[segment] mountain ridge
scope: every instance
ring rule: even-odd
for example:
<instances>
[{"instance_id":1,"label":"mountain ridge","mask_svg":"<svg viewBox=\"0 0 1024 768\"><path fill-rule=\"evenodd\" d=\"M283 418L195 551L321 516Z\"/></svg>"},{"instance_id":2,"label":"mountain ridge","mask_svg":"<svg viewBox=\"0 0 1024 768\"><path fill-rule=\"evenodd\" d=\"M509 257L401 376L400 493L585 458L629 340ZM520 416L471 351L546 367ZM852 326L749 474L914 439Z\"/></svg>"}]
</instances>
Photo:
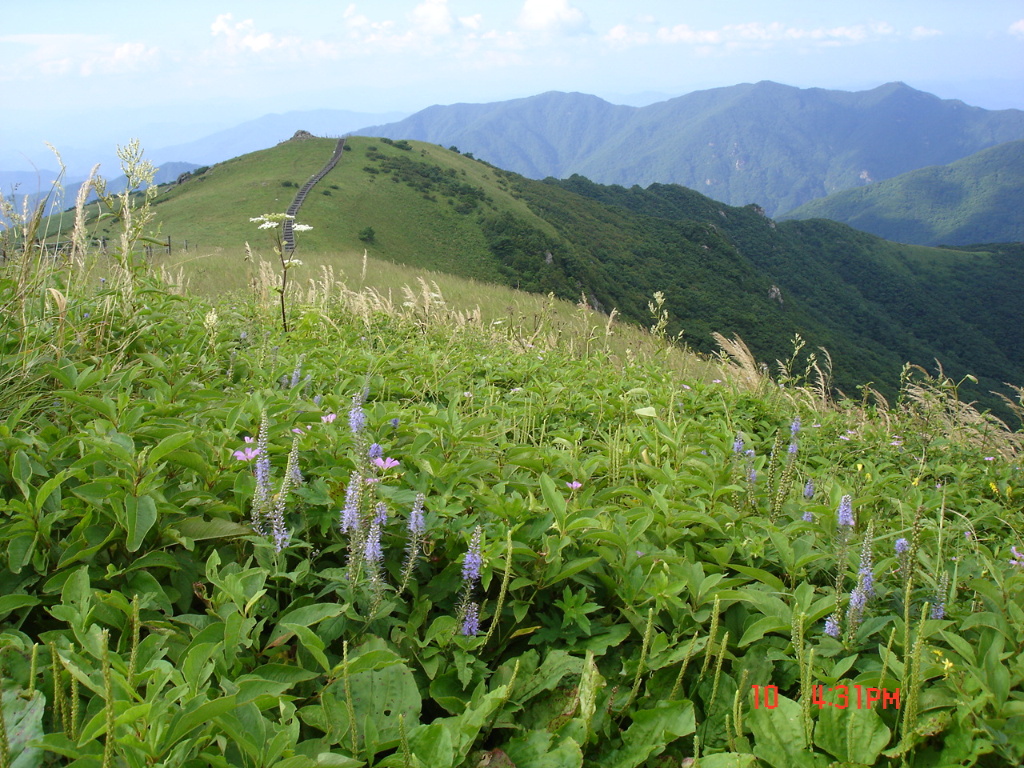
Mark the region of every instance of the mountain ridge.
<instances>
[{"instance_id":1,"label":"mountain ridge","mask_svg":"<svg viewBox=\"0 0 1024 768\"><path fill-rule=\"evenodd\" d=\"M433 106L396 123L380 124L360 129L358 133L457 146L501 167L535 178L567 178L575 172L600 183L647 186L652 183L679 183L730 205L758 204L773 216L830 193L926 166L948 163L990 146L1024 137L1024 110L987 110L934 96L897 82L858 92L798 88L767 81L695 92L644 107L625 107L583 94L551 92L515 100L485 104Z\"/></svg>"},{"instance_id":2,"label":"mountain ridge","mask_svg":"<svg viewBox=\"0 0 1024 768\"><path fill-rule=\"evenodd\" d=\"M857 189L847 190L809 202L782 217L786 219L828 218L891 240L926 245L969 245L982 242L995 243L1024 241L1024 140L997 145L946 165L922 168Z\"/></svg>"}]
</instances>

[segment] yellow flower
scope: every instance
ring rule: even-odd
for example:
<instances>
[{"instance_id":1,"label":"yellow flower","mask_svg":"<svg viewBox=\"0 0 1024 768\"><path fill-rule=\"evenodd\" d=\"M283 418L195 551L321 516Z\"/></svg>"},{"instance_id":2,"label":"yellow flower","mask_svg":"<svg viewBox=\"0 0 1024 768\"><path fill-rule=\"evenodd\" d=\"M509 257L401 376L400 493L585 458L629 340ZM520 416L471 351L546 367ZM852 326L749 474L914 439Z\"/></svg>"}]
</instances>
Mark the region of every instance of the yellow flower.
<instances>
[{"instance_id":1,"label":"yellow flower","mask_svg":"<svg viewBox=\"0 0 1024 768\"><path fill-rule=\"evenodd\" d=\"M912 486L916 487L919 483L920 479L921 478L917 477L912 480Z\"/></svg>"},{"instance_id":2,"label":"yellow flower","mask_svg":"<svg viewBox=\"0 0 1024 768\"><path fill-rule=\"evenodd\" d=\"M990 487L993 492L994 493L998 495L999 491L999 489L997 485L993 480L991 483L990 481Z\"/></svg>"}]
</instances>

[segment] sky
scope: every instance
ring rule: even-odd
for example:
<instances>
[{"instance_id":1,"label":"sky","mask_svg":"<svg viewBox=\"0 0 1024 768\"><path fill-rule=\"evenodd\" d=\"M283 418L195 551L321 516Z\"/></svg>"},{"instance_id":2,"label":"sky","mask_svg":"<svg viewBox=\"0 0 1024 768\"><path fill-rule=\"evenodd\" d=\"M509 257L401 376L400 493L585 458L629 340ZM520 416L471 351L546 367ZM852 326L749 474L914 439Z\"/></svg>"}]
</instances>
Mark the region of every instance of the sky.
<instances>
[{"instance_id":1,"label":"sky","mask_svg":"<svg viewBox=\"0 0 1024 768\"><path fill-rule=\"evenodd\" d=\"M897 80L940 96L991 109L1024 108L1024 2L1020 0L859 0L855 2L735 0L297 0L290 3L255 0L171 0L167 2L52 0L0 0L0 79L5 95L0 124L0 171L20 157L36 162L47 141L69 149L124 143L133 136L155 144L177 144L270 113L327 108L372 113L411 113L434 104L499 101L556 90L592 93L615 103L642 105L703 89L767 80L803 87L862 90Z\"/></svg>"}]
</instances>

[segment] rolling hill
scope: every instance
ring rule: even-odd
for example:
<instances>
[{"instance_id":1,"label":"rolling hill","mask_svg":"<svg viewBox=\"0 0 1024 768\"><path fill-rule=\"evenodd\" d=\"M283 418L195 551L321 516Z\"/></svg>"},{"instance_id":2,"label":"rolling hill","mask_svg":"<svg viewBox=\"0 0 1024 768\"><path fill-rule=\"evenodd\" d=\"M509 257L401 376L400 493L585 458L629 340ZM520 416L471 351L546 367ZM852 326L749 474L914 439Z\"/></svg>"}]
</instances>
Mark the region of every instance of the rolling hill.
<instances>
[{"instance_id":1,"label":"rolling hill","mask_svg":"<svg viewBox=\"0 0 1024 768\"><path fill-rule=\"evenodd\" d=\"M924 168L864 187L841 192L804 204L783 217L796 219L825 218L846 223L856 228L894 241L930 245L963 245L986 242L1024 242L1024 141L1013 141L987 149L947 165Z\"/></svg>"},{"instance_id":2,"label":"rolling hill","mask_svg":"<svg viewBox=\"0 0 1024 768\"><path fill-rule=\"evenodd\" d=\"M536 179L580 174L601 183L646 186L652 183L678 183L732 205L759 204L770 216L789 211L810 200L928 166L946 164L997 144L1024 138L1024 110L989 111L954 100L943 100L898 82L861 92L803 89L766 81L695 92L642 108L613 105L593 95L552 92L513 101L429 107L399 122L360 129L359 134L419 140L460 148L499 166Z\"/></svg>"},{"instance_id":3,"label":"rolling hill","mask_svg":"<svg viewBox=\"0 0 1024 768\"><path fill-rule=\"evenodd\" d=\"M359 253L366 247L374 257L587 302L604 313L616 308L630 322L651 325L648 303L655 291L663 291L671 320L668 330L699 351L714 352L713 332L742 336L760 360L788 359L798 332L812 347L824 346L834 355L836 384L848 393L867 381L888 396L894 393L904 361L932 368L937 357L955 379L971 372L981 379L976 396L1024 378L1024 314L1018 298L1024 286L1023 250L1010 246L969 252L897 245L837 223L817 220L775 223L755 206L730 207L678 185L651 185L648 189L598 185L578 175L564 181L535 181L435 145L354 136L341 162L311 193L297 219L314 227L300 238L300 253ZM154 208L162 235L209 252L219 249L224 280L242 273L243 243L267 255L264 233L256 231L249 217L286 209L298 187L331 157L334 140L293 141L220 164L179 184L162 187Z\"/></svg>"}]
</instances>

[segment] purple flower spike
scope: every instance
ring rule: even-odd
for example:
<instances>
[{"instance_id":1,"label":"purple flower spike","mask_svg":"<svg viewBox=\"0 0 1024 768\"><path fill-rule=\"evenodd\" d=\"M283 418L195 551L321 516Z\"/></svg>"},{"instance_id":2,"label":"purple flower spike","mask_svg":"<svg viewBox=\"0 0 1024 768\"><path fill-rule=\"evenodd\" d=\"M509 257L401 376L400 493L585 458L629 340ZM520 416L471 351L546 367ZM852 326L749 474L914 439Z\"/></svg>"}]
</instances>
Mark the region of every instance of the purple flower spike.
<instances>
[{"instance_id":1,"label":"purple flower spike","mask_svg":"<svg viewBox=\"0 0 1024 768\"><path fill-rule=\"evenodd\" d=\"M483 562L481 552L481 544L482 530L480 526L476 526L469 547L464 557L462 572L463 581L469 586L480 580L480 573Z\"/></svg>"},{"instance_id":2,"label":"purple flower spike","mask_svg":"<svg viewBox=\"0 0 1024 768\"><path fill-rule=\"evenodd\" d=\"M895 541L894 546L896 553L901 555L905 553L910 549L910 545L909 541L905 538L900 538Z\"/></svg>"},{"instance_id":3,"label":"purple flower spike","mask_svg":"<svg viewBox=\"0 0 1024 768\"><path fill-rule=\"evenodd\" d=\"M352 472L346 491L346 497L341 516L340 528L343 533L347 533L358 530L360 522L359 508L361 499L362 479L358 472Z\"/></svg>"},{"instance_id":4,"label":"purple flower spike","mask_svg":"<svg viewBox=\"0 0 1024 768\"><path fill-rule=\"evenodd\" d=\"M852 506L852 498L848 495L844 495L841 500L839 507L837 511L839 525L852 527L855 525L855 521Z\"/></svg>"},{"instance_id":5,"label":"purple flower spike","mask_svg":"<svg viewBox=\"0 0 1024 768\"><path fill-rule=\"evenodd\" d=\"M479 631L479 616L478 607L475 602L471 602L467 607L461 631L463 636L476 636Z\"/></svg>"},{"instance_id":6,"label":"purple flower spike","mask_svg":"<svg viewBox=\"0 0 1024 768\"><path fill-rule=\"evenodd\" d=\"M361 433L365 427L366 423L366 416L362 406L363 400L360 395L353 396L353 403L349 413L349 421L350 429L353 434Z\"/></svg>"},{"instance_id":7,"label":"purple flower spike","mask_svg":"<svg viewBox=\"0 0 1024 768\"><path fill-rule=\"evenodd\" d=\"M825 622L824 633L833 638L838 638L840 634L840 629L838 620L837 620L834 615L828 617Z\"/></svg>"},{"instance_id":8,"label":"purple flower spike","mask_svg":"<svg viewBox=\"0 0 1024 768\"><path fill-rule=\"evenodd\" d=\"M423 534L425 530L424 510L425 494L418 493L409 516L408 527L409 532L415 536Z\"/></svg>"},{"instance_id":9,"label":"purple flower spike","mask_svg":"<svg viewBox=\"0 0 1024 768\"><path fill-rule=\"evenodd\" d=\"M381 563L383 559L383 552L381 542L381 524L375 519L371 524L370 530L365 543L364 552L364 556L367 563L374 565Z\"/></svg>"}]
</instances>

